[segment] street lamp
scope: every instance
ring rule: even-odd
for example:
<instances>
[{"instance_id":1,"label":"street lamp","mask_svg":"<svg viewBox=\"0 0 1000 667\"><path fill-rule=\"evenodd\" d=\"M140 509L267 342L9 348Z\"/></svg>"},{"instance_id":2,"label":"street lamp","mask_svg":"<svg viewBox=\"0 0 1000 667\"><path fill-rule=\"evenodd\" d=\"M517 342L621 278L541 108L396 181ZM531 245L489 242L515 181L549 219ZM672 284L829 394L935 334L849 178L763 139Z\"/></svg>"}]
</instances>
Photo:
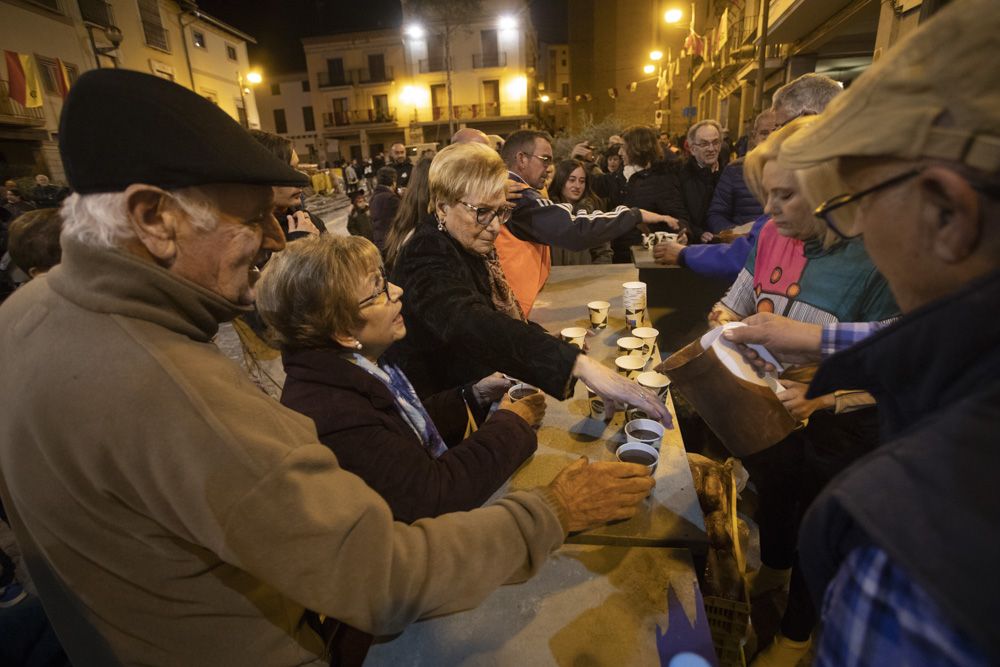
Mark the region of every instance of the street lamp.
<instances>
[{"instance_id":1,"label":"street lamp","mask_svg":"<svg viewBox=\"0 0 1000 667\"><path fill-rule=\"evenodd\" d=\"M421 39L425 36L425 31L423 27L418 24L412 24L406 28L406 35L412 39L416 40Z\"/></svg>"},{"instance_id":2,"label":"street lamp","mask_svg":"<svg viewBox=\"0 0 1000 667\"><path fill-rule=\"evenodd\" d=\"M249 118L246 106L246 100L245 96L251 92L250 86L254 86L262 82L262 76L260 72L255 70L250 70L244 78L243 73L237 69L237 78L241 102L242 118L240 119L243 126L249 129Z\"/></svg>"},{"instance_id":3,"label":"street lamp","mask_svg":"<svg viewBox=\"0 0 1000 667\"><path fill-rule=\"evenodd\" d=\"M655 72L656 71L656 67L654 65L650 64L646 64L643 68L643 72L646 74L651 74Z\"/></svg>"},{"instance_id":4,"label":"street lamp","mask_svg":"<svg viewBox=\"0 0 1000 667\"><path fill-rule=\"evenodd\" d=\"M655 62L661 60L663 56L662 52L658 50L655 50L650 52L649 56L651 60Z\"/></svg>"},{"instance_id":5,"label":"street lamp","mask_svg":"<svg viewBox=\"0 0 1000 667\"><path fill-rule=\"evenodd\" d=\"M667 10L664 15L664 21L669 24L673 24L677 23L682 19L683 15L682 10L676 8Z\"/></svg>"}]
</instances>

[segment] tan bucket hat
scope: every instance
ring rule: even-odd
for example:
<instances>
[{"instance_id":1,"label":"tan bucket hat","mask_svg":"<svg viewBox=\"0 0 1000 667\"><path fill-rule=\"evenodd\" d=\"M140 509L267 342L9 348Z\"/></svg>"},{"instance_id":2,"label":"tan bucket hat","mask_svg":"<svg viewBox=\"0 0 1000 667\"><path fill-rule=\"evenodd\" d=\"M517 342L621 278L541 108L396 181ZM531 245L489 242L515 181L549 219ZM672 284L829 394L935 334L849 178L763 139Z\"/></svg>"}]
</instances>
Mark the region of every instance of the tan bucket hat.
<instances>
[{"instance_id":1,"label":"tan bucket hat","mask_svg":"<svg viewBox=\"0 0 1000 667\"><path fill-rule=\"evenodd\" d=\"M782 148L777 162L787 169L805 168L830 159L847 156L890 156L904 159L933 158L963 163L986 173L1000 172L1000 6L996 0L956 0L888 51L844 93L835 97L817 122L788 139Z\"/></svg>"}]
</instances>

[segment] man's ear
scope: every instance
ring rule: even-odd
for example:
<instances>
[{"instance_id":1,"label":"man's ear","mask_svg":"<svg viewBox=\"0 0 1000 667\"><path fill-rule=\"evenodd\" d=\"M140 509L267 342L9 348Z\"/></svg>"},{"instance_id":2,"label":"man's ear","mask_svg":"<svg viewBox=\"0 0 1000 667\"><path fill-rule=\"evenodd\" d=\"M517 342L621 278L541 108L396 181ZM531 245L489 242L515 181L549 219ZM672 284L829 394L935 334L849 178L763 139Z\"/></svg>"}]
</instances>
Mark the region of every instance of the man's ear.
<instances>
[{"instance_id":1,"label":"man's ear","mask_svg":"<svg viewBox=\"0 0 1000 667\"><path fill-rule=\"evenodd\" d=\"M921 175L921 191L929 205L923 208L928 219L921 228L931 235L929 240L932 252L942 263L953 264L962 262L975 252L981 239L982 212L978 193L964 176L941 165L926 168Z\"/></svg>"},{"instance_id":2,"label":"man's ear","mask_svg":"<svg viewBox=\"0 0 1000 667\"><path fill-rule=\"evenodd\" d=\"M170 267L177 255L176 239L179 220L177 208L168 206L169 195L163 190L155 186L143 184L132 184L125 191L127 214L139 242L158 263Z\"/></svg>"}]
</instances>

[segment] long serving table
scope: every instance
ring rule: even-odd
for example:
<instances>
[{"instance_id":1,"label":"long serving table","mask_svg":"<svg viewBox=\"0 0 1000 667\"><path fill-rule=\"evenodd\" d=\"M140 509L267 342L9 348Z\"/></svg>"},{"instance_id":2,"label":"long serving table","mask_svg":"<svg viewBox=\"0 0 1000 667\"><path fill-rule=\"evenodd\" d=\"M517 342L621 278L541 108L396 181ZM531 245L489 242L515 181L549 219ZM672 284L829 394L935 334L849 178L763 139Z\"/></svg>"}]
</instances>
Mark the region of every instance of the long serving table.
<instances>
[{"instance_id":1,"label":"long serving table","mask_svg":"<svg viewBox=\"0 0 1000 667\"><path fill-rule=\"evenodd\" d=\"M530 581L498 589L475 609L416 623L394 640L373 645L366 665L655 665L684 648L710 656L711 645L691 557L708 549L704 525L679 431L670 429L662 441L655 489L633 519L571 536ZM621 284L638 278L636 269L628 265L555 267L530 316L556 335L565 326L590 326L586 303L602 299L611 302L608 327L588 336L589 355L613 367L618 336L625 335ZM614 460L614 450L621 439L622 413L608 425L590 419L586 388L578 382L573 398L562 402L549 398L536 454L495 495L546 484L563 468L584 454L592 460Z\"/></svg>"}]
</instances>

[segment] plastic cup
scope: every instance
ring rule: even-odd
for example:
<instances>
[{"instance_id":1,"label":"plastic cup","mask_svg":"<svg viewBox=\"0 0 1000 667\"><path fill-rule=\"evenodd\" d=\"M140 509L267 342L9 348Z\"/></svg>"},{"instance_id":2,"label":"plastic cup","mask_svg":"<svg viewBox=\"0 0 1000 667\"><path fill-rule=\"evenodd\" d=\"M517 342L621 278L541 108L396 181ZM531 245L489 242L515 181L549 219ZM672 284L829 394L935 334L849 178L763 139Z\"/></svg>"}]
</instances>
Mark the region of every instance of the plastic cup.
<instances>
[{"instance_id":1,"label":"plastic cup","mask_svg":"<svg viewBox=\"0 0 1000 667\"><path fill-rule=\"evenodd\" d=\"M590 416L591 419L602 421L606 419L606 410L605 403L602 397L587 386L587 390Z\"/></svg>"},{"instance_id":2,"label":"plastic cup","mask_svg":"<svg viewBox=\"0 0 1000 667\"><path fill-rule=\"evenodd\" d=\"M581 349L583 349L584 340L587 334L587 329L580 327L569 327L563 329L560 334L562 340Z\"/></svg>"},{"instance_id":3,"label":"plastic cup","mask_svg":"<svg viewBox=\"0 0 1000 667\"><path fill-rule=\"evenodd\" d=\"M601 329L607 326L610 303L606 301L593 301L587 304L592 328L597 329Z\"/></svg>"},{"instance_id":4,"label":"plastic cup","mask_svg":"<svg viewBox=\"0 0 1000 667\"><path fill-rule=\"evenodd\" d=\"M633 380L643 371L646 363L644 359L640 356L620 356L615 359L615 364L620 375Z\"/></svg>"},{"instance_id":5,"label":"plastic cup","mask_svg":"<svg viewBox=\"0 0 1000 667\"><path fill-rule=\"evenodd\" d=\"M664 434L664 427L657 421L650 419L635 419L627 422L624 429L627 440L646 443L658 448L659 444Z\"/></svg>"},{"instance_id":6,"label":"plastic cup","mask_svg":"<svg viewBox=\"0 0 1000 667\"><path fill-rule=\"evenodd\" d=\"M645 466L648 474L652 475L655 471L659 460L659 449L645 442L631 441L627 441L616 449L616 457L620 462L638 463Z\"/></svg>"},{"instance_id":7,"label":"plastic cup","mask_svg":"<svg viewBox=\"0 0 1000 667\"><path fill-rule=\"evenodd\" d=\"M537 388L525 383L518 383L510 387L507 393L508 396L512 402L516 402L522 399L539 392Z\"/></svg>"},{"instance_id":8,"label":"plastic cup","mask_svg":"<svg viewBox=\"0 0 1000 667\"><path fill-rule=\"evenodd\" d=\"M644 344L641 339L633 337L620 337L616 343L620 356L632 356L647 357L644 353Z\"/></svg>"},{"instance_id":9,"label":"plastic cup","mask_svg":"<svg viewBox=\"0 0 1000 667\"><path fill-rule=\"evenodd\" d=\"M654 348L656 345L659 332L657 329L650 327L639 327L633 329L631 333L633 337L641 339L644 344L644 352L647 357L651 356Z\"/></svg>"},{"instance_id":10,"label":"plastic cup","mask_svg":"<svg viewBox=\"0 0 1000 667\"><path fill-rule=\"evenodd\" d=\"M642 386L656 393L661 400L665 400L670 384L669 378L665 375L655 371L648 371L638 375L636 381Z\"/></svg>"}]
</instances>

